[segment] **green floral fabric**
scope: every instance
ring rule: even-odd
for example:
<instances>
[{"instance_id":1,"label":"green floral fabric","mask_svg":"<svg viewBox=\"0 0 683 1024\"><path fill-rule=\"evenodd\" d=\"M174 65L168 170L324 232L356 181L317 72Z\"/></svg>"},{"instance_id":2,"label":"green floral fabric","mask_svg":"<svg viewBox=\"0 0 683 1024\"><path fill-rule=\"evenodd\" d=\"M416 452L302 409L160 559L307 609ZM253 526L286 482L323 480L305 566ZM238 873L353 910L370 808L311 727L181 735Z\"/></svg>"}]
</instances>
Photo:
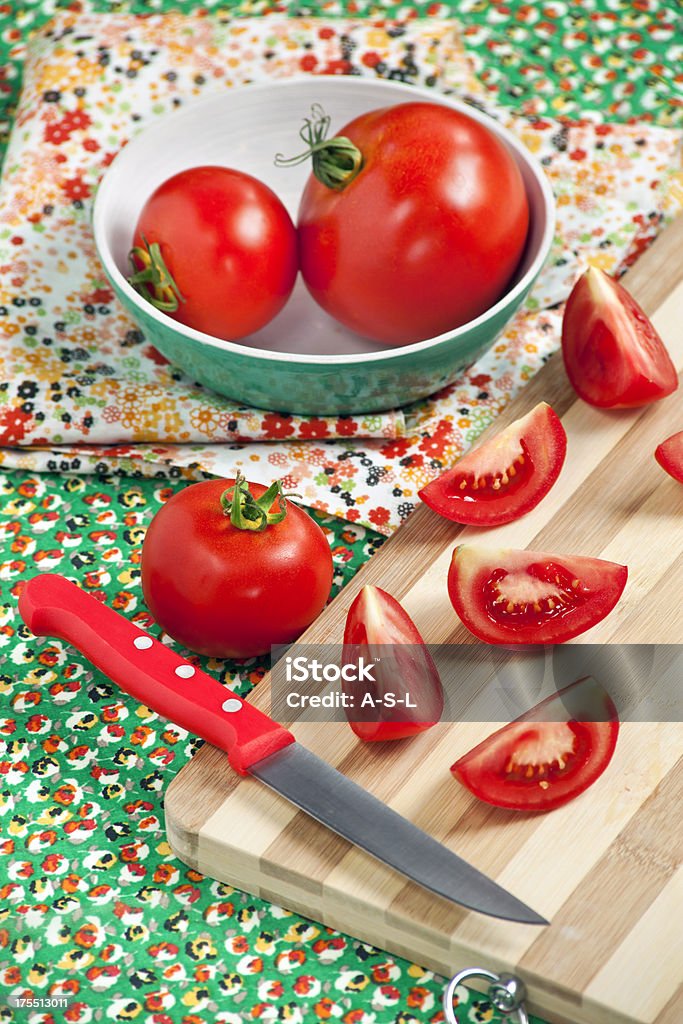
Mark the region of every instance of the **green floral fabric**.
<instances>
[{"instance_id":1,"label":"green floral fabric","mask_svg":"<svg viewBox=\"0 0 683 1024\"><path fill-rule=\"evenodd\" d=\"M141 1021L145 1024L236 1024L250 1020L291 1022L340 1020L345 1024L419 1024L440 1021L444 981L424 969L196 873L173 857L163 827L163 793L174 775L196 750L198 741L122 693L75 650L61 641L35 638L21 622L15 607L23 582L39 571L61 572L157 636L159 632L142 603L139 569L142 539L152 517L179 485L160 480L22 474L18 471L0 476L0 578L4 582L0 615L0 950L0 1021ZM335 565L334 593L383 542L378 535L331 517L315 516L329 538ZM240 676L238 691L245 696L266 671L264 658L229 664L179 651L224 683ZM459 1021L472 1024L499 1020L484 997L457 990ZM28 995L65 1004L36 1012L12 1004Z\"/></svg>"},{"instance_id":2,"label":"green floral fabric","mask_svg":"<svg viewBox=\"0 0 683 1024\"><path fill-rule=\"evenodd\" d=\"M405 4L384 0L316 0L310 3L287 3L265 0L238 0L234 3L152 0L30 0L24 3L8 2L0 5L0 92L5 110L0 114L0 136L7 136L20 85L24 44L30 33L60 9L144 13L172 10L185 12L229 10L247 17L276 10L292 14L392 16L415 14L419 16L454 17L462 24L466 43L479 77L500 103L527 113L565 115L574 119L592 113L619 120L637 119L677 127L683 126L683 40L680 29L680 5L674 0L551 0L543 4L509 0L451 0L442 4L433 0Z\"/></svg>"},{"instance_id":3,"label":"green floral fabric","mask_svg":"<svg viewBox=\"0 0 683 1024\"><path fill-rule=\"evenodd\" d=\"M0 478L0 1021L139 1021L148 1024L239 1024L243 1021L340 1021L344 1024L408 1024L440 1021L443 978L190 871L172 856L163 831L163 792L196 747L196 740L119 692L68 644L35 638L20 624L15 605L23 581L38 571L59 571L71 577L132 619L149 624L140 589L139 561L142 538L152 515L180 484L164 480L37 476L15 471ZM295 14L455 16L461 23L478 76L502 104L533 114L578 117L593 111L611 119L639 119L670 126L683 126L683 49L676 5L645 0L550 0L545 4L475 0L405 5L352 0L287 5L247 0L230 7L242 16L278 9ZM197 10L197 3L44 1L0 6L0 131L6 140L19 90L24 46L30 32L61 8L107 11ZM335 589L344 584L382 542L379 536L358 526L317 515L328 536L335 561ZM225 682L239 670L243 695L258 682L266 668L261 658L240 665L192 659ZM457 1012L460 1022L491 1022L499 1019L484 998L460 989ZM67 1002L67 1007L16 1007L18 997L30 995Z\"/></svg>"}]
</instances>

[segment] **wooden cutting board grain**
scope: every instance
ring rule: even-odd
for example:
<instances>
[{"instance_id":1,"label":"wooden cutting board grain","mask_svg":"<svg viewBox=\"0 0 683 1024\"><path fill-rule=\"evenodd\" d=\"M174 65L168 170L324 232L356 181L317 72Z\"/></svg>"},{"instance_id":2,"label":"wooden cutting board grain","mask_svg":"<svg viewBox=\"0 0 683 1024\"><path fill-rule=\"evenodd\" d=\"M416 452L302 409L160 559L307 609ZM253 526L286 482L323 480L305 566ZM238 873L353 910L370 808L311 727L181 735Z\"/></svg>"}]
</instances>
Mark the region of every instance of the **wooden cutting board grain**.
<instances>
[{"instance_id":1,"label":"wooden cutting board grain","mask_svg":"<svg viewBox=\"0 0 683 1024\"><path fill-rule=\"evenodd\" d=\"M518 971L529 985L532 1010L558 1024L680 1024L683 1019L683 724L625 723L611 767L583 797L547 815L517 815L481 805L454 781L447 770L454 760L494 730L490 723L442 724L404 744L375 746L359 742L345 723L296 723L297 739L551 919L548 929L501 922L462 910L412 884L313 821L253 779L242 779L231 772L224 754L207 744L173 781L166 798L166 822L170 843L182 860L208 874L448 975L471 964ZM357 575L302 638L305 643L341 643L347 608L364 583L378 584L400 600L430 643L471 641L452 610L446 591L446 574L453 546L461 540L599 556L629 565L627 591L614 612L581 640L593 643L679 643L683 638L683 487L663 473L652 457L657 443L683 427L681 391L641 411L596 411L575 398L557 354L494 423L493 433L544 399L561 415L568 437L568 458L558 483L537 509L519 521L491 531L457 527L422 506ZM625 282L658 327L680 372L683 367L683 217L668 228L628 274ZM263 680L253 698L260 708L270 710L269 680Z\"/></svg>"}]
</instances>

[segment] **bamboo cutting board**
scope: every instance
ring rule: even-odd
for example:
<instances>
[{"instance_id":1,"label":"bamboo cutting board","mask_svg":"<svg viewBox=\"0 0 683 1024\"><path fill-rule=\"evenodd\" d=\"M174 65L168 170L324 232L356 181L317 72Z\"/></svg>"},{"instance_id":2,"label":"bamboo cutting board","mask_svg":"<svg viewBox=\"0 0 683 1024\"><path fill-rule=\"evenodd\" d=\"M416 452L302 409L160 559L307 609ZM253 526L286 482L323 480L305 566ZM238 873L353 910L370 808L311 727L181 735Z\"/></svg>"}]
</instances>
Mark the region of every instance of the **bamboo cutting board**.
<instances>
[{"instance_id":1,"label":"bamboo cutting board","mask_svg":"<svg viewBox=\"0 0 683 1024\"><path fill-rule=\"evenodd\" d=\"M256 781L232 774L224 754L206 744L171 784L166 798L166 822L170 844L183 860L203 872L448 975L473 964L519 972L530 989L532 1009L557 1024L677 1024L683 1022L683 724L623 724L613 763L599 781L579 799L547 815L516 815L479 804L449 776L449 764L496 728L489 723L441 724L406 743L374 746L360 743L345 723L307 723L292 727L299 740L552 920L545 930L491 919L457 908L414 885L322 827ZM561 416L568 435L568 458L558 482L538 508L517 522L489 531L457 527L422 506L343 591L301 639L306 643L341 643L347 608L364 583L375 583L399 598L429 643L463 642L471 639L451 608L445 584L452 547L462 540L604 557L630 566L628 587L615 611L583 638L593 643L678 643L683 637L683 487L663 473L652 457L657 443L683 427L681 391L644 410L609 412L595 410L576 399L567 382L559 355L554 357L495 423L494 432L546 399ZM683 367L683 217L667 230L628 274L626 284L654 320L680 371ZM269 684L266 678L253 696L260 708L269 711Z\"/></svg>"}]
</instances>

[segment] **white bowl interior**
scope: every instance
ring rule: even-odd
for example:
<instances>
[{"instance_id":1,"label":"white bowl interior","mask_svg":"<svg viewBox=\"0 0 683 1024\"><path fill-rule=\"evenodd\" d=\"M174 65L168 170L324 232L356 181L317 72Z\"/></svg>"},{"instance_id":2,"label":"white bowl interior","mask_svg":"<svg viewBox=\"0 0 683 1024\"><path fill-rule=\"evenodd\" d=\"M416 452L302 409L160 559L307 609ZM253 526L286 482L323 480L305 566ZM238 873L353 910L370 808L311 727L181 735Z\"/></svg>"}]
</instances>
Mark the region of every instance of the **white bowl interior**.
<instances>
[{"instance_id":1,"label":"white bowl interior","mask_svg":"<svg viewBox=\"0 0 683 1024\"><path fill-rule=\"evenodd\" d=\"M299 198L310 171L310 163L281 169L274 165L274 154L294 155L304 148L297 134L313 102L320 102L331 118L332 135L358 114L386 105L421 99L456 107L494 130L510 150L523 175L531 212L531 228L523 258L505 299L537 273L551 241L553 226L553 198L545 175L521 143L486 115L439 93L388 81L322 77L246 86L192 103L145 129L120 152L102 179L95 202L94 228L100 254L108 270L135 303L145 302L127 283L128 258L134 227L146 199L163 180L184 169L208 163L233 167L261 179L278 194L296 223ZM178 324L178 331L220 347L244 346L269 352L320 358L359 354L385 354L388 350L356 335L332 319L312 300L300 277L289 301L281 313L262 330L239 343L224 342ZM441 337L454 337L478 321L473 321ZM165 316L146 303L145 311L160 318ZM410 347L427 346L437 338ZM482 316L491 315L496 306Z\"/></svg>"}]
</instances>

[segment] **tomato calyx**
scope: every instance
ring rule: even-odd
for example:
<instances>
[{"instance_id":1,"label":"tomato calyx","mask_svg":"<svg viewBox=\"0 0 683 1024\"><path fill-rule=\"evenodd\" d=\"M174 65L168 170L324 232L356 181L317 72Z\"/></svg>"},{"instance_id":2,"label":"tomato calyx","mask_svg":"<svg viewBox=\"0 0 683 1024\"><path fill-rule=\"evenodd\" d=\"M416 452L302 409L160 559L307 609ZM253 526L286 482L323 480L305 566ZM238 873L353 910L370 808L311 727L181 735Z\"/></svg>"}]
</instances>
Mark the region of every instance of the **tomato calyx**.
<instances>
[{"instance_id":1,"label":"tomato calyx","mask_svg":"<svg viewBox=\"0 0 683 1024\"><path fill-rule=\"evenodd\" d=\"M186 301L166 265L158 242L149 243L143 234L143 246L134 246L129 253L129 260L134 272L126 279L134 288L159 310L166 312L176 312L180 302Z\"/></svg>"},{"instance_id":2,"label":"tomato calyx","mask_svg":"<svg viewBox=\"0 0 683 1024\"><path fill-rule=\"evenodd\" d=\"M246 478L238 471L234 484L222 493L220 499L223 513L230 518L231 524L238 529L250 531L263 531L269 526L275 525L283 521L287 514L286 497L300 497L294 494L284 494L281 480L275 480L258 500L251 493ZM277 511L272 511L274 505Z\"/></svg>"},{"instance_id":3,"label":"tomato calyx","mask_svg":"<svg viewBox=\"0 0 683 1024\"><path fill-rule=\"evenodd\" d=\"M331 122L330 116L325 114L324 110L320 104L312 104L310 117L304 119L304 123L299 133L300 137L307 147L306 151L294 157L286 158L281 153L275 156L275 165L279 167L294 166L302 163L310 157L312 161L312 171L317 180L330 189L341 191L356 177L363 165L363 155L350 139L344 136L327 137Z\"/></svg>"}]
</instances>

